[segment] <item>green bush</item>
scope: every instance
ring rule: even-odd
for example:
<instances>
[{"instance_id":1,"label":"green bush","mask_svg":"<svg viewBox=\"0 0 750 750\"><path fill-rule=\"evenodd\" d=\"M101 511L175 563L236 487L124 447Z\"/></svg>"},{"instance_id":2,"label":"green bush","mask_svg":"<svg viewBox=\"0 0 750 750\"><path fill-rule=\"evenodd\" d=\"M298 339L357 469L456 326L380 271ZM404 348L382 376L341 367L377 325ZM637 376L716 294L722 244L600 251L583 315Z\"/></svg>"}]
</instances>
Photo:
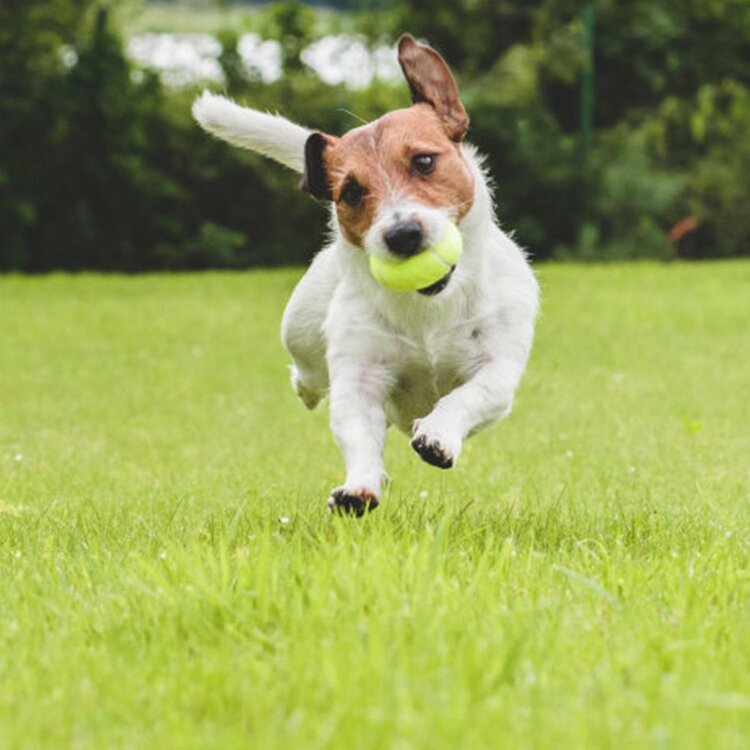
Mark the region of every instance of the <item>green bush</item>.
<instances>
[{"instance_id":1,"label":"green bush","mask_svg":"<svg viewBox=\"0 0 750 750\"><path fill-rule=\"evenodd\" d=\"M592 182L596 185L573 245L561 244L554 253L557 258L574 258L578 260L617 260L631 258L655 258L664 260L674 257L675 252L667 237L668 230L679 214L678 205L682 197L683 185L680 176L660 168L650 150L645 132L624 127L608 133L597 146L591 157Z\"/></svg>"},{"instance_id":2,"label":"green bush","mask_svg":"<svg viewBox=\"0 0 750 750\"><path fill-rule=\"evenodd\" d=\"M735 82L726 82L717 86L703 86L693 101L688 103L690 132L693 143L690 178L686 193L690 212L700 223L706 242L705 247L691 248L691 255L701 257L727 257L737 255L750 255L750 91Z\"/></svg>"},{"instance_id":3,"label":"green bush","mask_svg":"<svg viewBox=\"0 0 750 750\"><path fill-rule=\"evenodd\" d=\"M369 29L375 39L392 39L406 28L436 44L453 66L472 121L469 136L485 155L495 183L498 218L536 258L612 259L630 257L719 257L748 254L750 245L750 79L746 53L750 19L742 0L635 2L604 0L596 3L596 133L586 145L579 133L580 78L587 68L578 4L563 0L523 3L455 3L445 0L362 3L380 12L348 16L346 28ZM0 11L0 270L98 269L136 271L150 269L232 267L304 263L315 252L326 229L329 210L296 190L299 177L267 160L211 139L193 123L189 108L196 91L166 89L154 74L134 69L123 52L123 44L98 0L5 0ZM237 50L237 30L220 34L226 90L239 101L263 110L278 111L307 126L337 135L409 102L404 83L375 82L364 91L325 85L303 64L299 54L320 32L312 10L287 0L254 15L258 31L281 40L285 74L279 82L266 86L245 69Z\"/></svg>"}]
</instances>

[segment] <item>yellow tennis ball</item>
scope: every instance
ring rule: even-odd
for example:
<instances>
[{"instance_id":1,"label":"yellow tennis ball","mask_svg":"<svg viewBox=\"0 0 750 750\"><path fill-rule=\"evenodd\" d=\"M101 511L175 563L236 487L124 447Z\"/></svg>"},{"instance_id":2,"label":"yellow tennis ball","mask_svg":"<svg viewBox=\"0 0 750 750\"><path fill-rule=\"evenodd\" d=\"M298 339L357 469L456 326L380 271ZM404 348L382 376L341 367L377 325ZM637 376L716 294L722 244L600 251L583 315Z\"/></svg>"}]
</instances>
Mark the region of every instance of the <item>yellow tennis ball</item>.
<instances>
[{"instance_id":1,"label":"yellow tennis ball","mask_svg":"<svg viewBox=\"0 0 750 750\"><path fill-rule=\"evenodd\" d=\"M371 275L383 286L398 291L412 291L426 288L439 281L450 272L462 254L463 244L461 234L454 223L450 223L446 231L438 242L415 255L405 259L392 259L371 255L369 261Z\"/></svg>"}]
</instances>

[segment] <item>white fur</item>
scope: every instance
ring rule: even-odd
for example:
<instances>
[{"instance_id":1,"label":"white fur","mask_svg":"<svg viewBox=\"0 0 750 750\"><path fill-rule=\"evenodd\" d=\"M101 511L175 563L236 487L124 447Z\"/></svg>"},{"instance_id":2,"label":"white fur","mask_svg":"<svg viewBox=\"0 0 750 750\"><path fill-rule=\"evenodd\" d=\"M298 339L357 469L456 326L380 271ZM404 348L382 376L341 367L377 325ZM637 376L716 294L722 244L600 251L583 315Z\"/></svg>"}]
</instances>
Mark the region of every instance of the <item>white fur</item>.
<instances>
[{"instance_id":1,"label":"white fur","mask_svg":"<svg viewBox=\"0 0 750 750\"><path fill-rule=\"evenodd\" d=\"M333 241L319 253L295 289L282 320L282 341L293 358L292 381L295 390L306 406L313 409L326 394L330 394L331 426L346 463L346 479L341 491L350 496L379 498L384 474L383 451L387 426L393 424L411 436L418 452L430 449L454 465L466 437L508 415L529 355L538 308L538 286L523 252L496 224L486 177L474 148L464 144L461 152L474 177L474 205L459 224L465 250L446 289L434 296L392 291L377 284L368 271L368 252L385 253L381 234L395 213L415 215L437 237L450 217L425 206L406 204L382 207L362 249L352 246L343 237L332 211ZM304 146L303 128L205 95L196 104L198 121L220 137L260 151L300 171ZM271 121L269 133L257 132Z\"/></svg>"}]
</instances>

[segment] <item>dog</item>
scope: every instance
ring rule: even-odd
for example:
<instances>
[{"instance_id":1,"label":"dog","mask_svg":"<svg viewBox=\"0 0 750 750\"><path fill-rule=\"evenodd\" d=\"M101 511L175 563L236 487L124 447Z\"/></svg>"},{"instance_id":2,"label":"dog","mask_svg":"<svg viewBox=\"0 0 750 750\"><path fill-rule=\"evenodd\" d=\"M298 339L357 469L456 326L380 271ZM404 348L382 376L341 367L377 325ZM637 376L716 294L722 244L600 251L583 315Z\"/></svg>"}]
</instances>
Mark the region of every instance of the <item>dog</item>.
<instances>
[{"instance_id":1,"label":"dog","mask_svg":"<svg viewBox=\"0 0 750 750\"><path fill-rule=\"evenodd\" d=\"M392 424L411 437L411 446L425 462L446 470L456 464L466 438L508 415L531 350L539 304L539 287L524 252L498 225L482 160L475 149L463 141L470 123L449 67L437 51L407 34L398 41L398 59L411 94L412 106L392 111L339 137L306 129L283 118L242 107L225 98L205 91L193 104L193 115L204 129L229 143L259 152L302 174L301 189L331 206L332 241L318 253L291 296L282 319L282 342L292 358L291 379L295 393L310 410L329 395L331 427L347 468L344 484L332 491L327 504L332 511L360 516L378 506L385 477L383 453L387 427ZM376 283L369 270L369 257L406 258L438 242L451 221L458 226L465 250L453 269L434 285L412 292L394 291Z\"/></svg>"}]
</instances>

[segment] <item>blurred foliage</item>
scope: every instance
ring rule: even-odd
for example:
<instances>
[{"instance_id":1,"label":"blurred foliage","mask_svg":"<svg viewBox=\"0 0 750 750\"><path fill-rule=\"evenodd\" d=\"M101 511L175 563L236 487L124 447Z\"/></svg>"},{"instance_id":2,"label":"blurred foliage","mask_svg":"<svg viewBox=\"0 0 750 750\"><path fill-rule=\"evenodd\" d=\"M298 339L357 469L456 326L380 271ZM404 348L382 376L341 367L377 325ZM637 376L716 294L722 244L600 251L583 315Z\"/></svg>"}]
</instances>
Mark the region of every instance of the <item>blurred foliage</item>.
<instances>
[{"instance_id":1,"label":"blurred foliage","mask_svg":"<svg viewBox=\"0 0 750 750\"><path fill-rule=\"evenodd\" d=\"M277 40L280 46L282 71L287 77L304 71L305 67L301 57L304 49L314 41L315 15L313 10L292 0L281 0L267 7L262 14L257 25L257 30L263 37Z\"/></svg>"},{"instance_id":2,"label":"blurred foliage","mask_svg":"<svg viewBox=\"0 0 750 750\"><path fill-rule=\"evenodd\" d=\"M715 257L748 254L750 239L750 0L596 0L594 67L596 92L593 146L585 148L580 135L580 81L590 62L584 48L579 3L572 0L405 0L349 0L347 25L377 40L393 41L405 29L432 42L452 64L472 120L470 137L489 158L500 220L536 258ZM296 177L275 164L207 138L189 118L193 90L166 88L155 74L133 67L103 0L4 0L0 11L0 269L36 270L93 268L133 271L166 268L241 267L305 262L315 250L326 227L327 209L294 192ZM280 42L284 75L276 84L261 84L258 72L246 68L238 51L238 29L227 29L219 35L226 91L239 100L335 134L408 103L406 85L376 81L364 91L325 85L305 66L300 53L320 35L313 9L285 0L253 14L254 31Z\"/></svg>"}]
</instances>

